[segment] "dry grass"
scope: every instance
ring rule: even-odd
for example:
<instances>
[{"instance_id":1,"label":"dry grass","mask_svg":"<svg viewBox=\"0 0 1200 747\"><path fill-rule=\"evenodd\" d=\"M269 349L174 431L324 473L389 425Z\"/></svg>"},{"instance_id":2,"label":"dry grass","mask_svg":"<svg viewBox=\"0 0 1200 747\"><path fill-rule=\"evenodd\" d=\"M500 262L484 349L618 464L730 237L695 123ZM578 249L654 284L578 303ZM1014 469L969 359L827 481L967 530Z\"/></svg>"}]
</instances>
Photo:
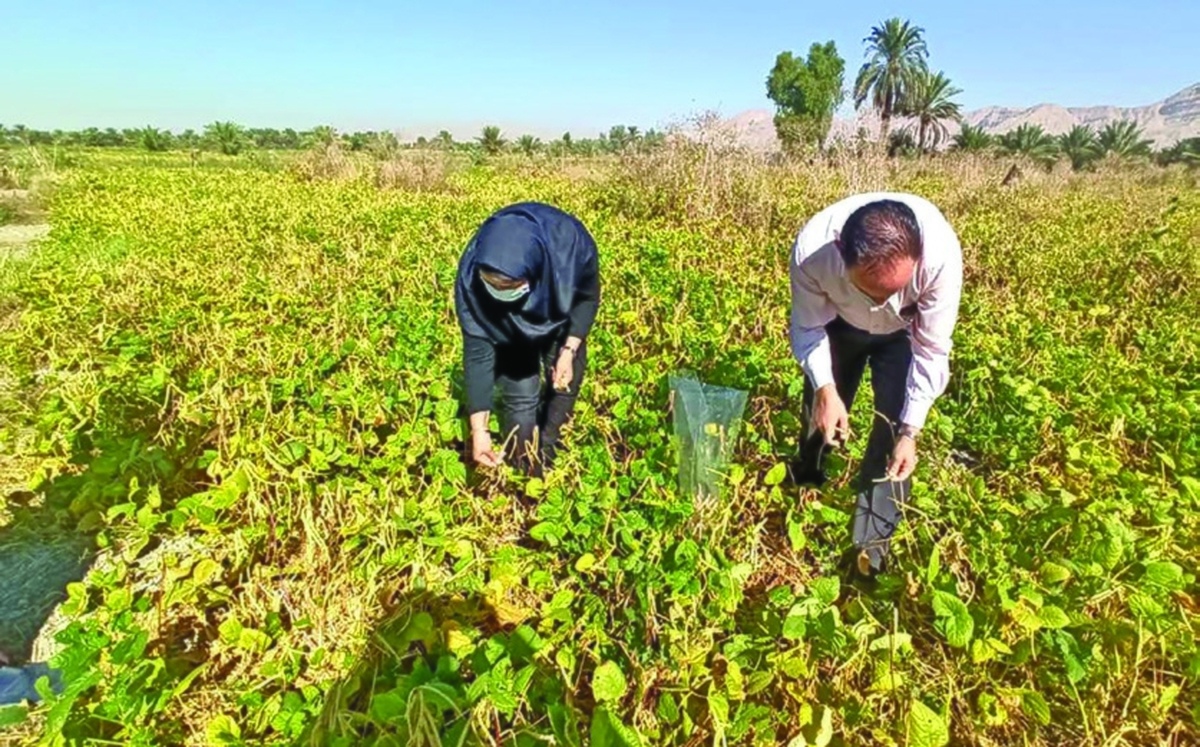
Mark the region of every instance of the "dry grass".
<instances>
[{"instance_id":1,"label":"dry grass","mask_svg":"<svg viewBox=\"0 0 1200 747\"><path fill-rule=\"evenodd\" d=\"M375 171L375 185L382 189L397 189L419 193L451 191L451 177L460 170L452 155L441 151L429 150L417 150L406 152L398 152L378 162Z\"/></svg>"},{"instance_id":2,"label":"dry grass","mask_svg":"<svg viewBox=\"0 0 1200 747\"><path fill-rule=\"evenodd\" d=\"M290 166L292 173L305 181L345 181L357 178L360 173L360 168L355 158L345 150L338 140L327 144L317 145L297 158Z\"/></svg>"}]
</instances>

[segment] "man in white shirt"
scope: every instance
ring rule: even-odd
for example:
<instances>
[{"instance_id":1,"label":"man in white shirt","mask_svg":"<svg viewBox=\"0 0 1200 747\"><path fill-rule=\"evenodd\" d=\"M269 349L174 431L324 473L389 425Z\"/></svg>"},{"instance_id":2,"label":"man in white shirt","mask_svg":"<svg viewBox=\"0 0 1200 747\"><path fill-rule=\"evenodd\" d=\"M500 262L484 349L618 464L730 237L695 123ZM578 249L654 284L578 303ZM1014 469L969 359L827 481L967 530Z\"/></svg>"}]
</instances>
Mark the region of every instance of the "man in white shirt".
<instances>
[{"instance_id":1,"label":"man in white shirt","mask_svg":"<svg viewBox=\"0 0 1200 747\"><path fill-rule=\"evenodd\" d=\"M865 369L869 364L876 414L857 482L858 497L852 532L857 571L868 577L881 569L901 513L898 506L908 498L920 430L934 401L944 392L949 376L948 357L962 289L962 256L958 236L940 211L929 201L911 194L879 192L851 196L821 211L806 224L795 242L790 267L792 299L790 337L793 353L805 372L804 409L806 436L792 474L798 484L824 484L823 456L834 446L843 445L850 436L848 414Z\"/></svg>"}]
</instances>

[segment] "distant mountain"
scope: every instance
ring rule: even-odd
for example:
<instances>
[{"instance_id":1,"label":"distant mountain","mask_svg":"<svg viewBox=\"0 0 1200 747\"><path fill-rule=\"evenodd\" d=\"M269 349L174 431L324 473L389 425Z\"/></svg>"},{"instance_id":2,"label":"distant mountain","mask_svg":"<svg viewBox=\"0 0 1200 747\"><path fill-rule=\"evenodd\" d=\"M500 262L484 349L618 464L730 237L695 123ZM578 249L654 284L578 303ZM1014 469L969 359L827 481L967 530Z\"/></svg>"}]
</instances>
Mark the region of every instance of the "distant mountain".
<instances>
[{"instance_id":1,"label":"distant mountain","mask_svg":"<svg viewBox=\"0 0 1200 747\"><path fill-rule=\"evenodd\" d=\"M1083 124L1098 130L1110 122L1131 118L1142 127L1145 137L1153 141L1156 147L1167 147L1184 138L1200 137L1200 82L1157 103L1141 107L1092 106L1070 108L1052 104L1042 104L1028 108L988 107L966 113L963 121L993 134L1006 132L1026 123L1041 125L1047 132L1057 135L1067 131L1076 124ZM725 121L725 125L735 133L743 145L758 150L775 150L779 147L774 131L772 111L751 109ZM830 135L831 139L851 137L861 128L871 135L878 134L878 118L868 114L852 120L835 119ZM896 120L892 127L902 127L908 122ZM952 124L951 132L958 128Z\"/></svg>"},{"instance_id":2,"label":"distant mountain","mask_svg":"<svg viewBox=\"0 0 1200 747\"><path fill-rule=\"evenodd\" d=\"M964 117L964 121L992 133L1006 132L1027 123L1040 125L1051 134L1062 134L1078 123L1099 130L1112 121L1133 120L1142 127L1145 135L1159 147L1169 146L1184 138L1200 136L1200 82L1157 103L1147 106L1126 108L1102 106L1067 108L1051 104L1043 104L1025 109L989 107L971 112Z\"/></svg>"}]
</instances>

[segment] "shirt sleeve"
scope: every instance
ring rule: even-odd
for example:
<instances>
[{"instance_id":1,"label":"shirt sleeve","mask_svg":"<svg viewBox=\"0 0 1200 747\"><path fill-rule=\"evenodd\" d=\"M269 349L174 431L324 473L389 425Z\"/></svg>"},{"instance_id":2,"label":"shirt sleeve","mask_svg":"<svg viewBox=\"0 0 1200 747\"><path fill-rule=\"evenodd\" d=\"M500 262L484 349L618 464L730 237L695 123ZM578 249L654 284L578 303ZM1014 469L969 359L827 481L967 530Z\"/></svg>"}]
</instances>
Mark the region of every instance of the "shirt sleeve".
<instances>
[{"instance_id":1,"label":"shirt sleeve","mask_svg":"<svg viewBox=\"0 0 1200 747\"><path fill-rule=\"evenodd\" d=\"M569 334L582 339L586 339L593 325L598 309L600 294L599 274L593 261L590 272L581 281L574 298L574 304L569 314Z\"/></svg>"},{"instance_id":2,"label":"shirt sleeve","mask_svg":"<svg viewBox=\"0 0 1200 747\"><path fill-rule=\"evenodd\" d=\"M946 239L953 242L944 265L918 301L918 312L912 335L912 361L908 375L906 403L901 415L901 423L921 429L934 402L945 390L949 379L949 357L962 289L963 273L961 249L956 239Z\"/></svg>"},{"instance_id":3,"label":"shirt sleeve","mask_svg":"<svg viewBox=\"0 0 1200 747\"><path fill-rule=\"evenodd\" d=\"M798 257L799 253L794 250L790 270L792 303L789 335L793 354L816 390L833 382L831 349L824 326L836 318L836 308L825 293L821 290Z\"/></svg>"},{"instance_id":4,"label":"shirt sleeve","mask_svg":"<svg viewBox=\"0 0 1200 747\"><path fill-rule=\"evenodd\" d=\"M487 339L464 334L464 374L468 416L479 412L491 410L495 383L495 345Z\"/></svg>"}]
</instances>

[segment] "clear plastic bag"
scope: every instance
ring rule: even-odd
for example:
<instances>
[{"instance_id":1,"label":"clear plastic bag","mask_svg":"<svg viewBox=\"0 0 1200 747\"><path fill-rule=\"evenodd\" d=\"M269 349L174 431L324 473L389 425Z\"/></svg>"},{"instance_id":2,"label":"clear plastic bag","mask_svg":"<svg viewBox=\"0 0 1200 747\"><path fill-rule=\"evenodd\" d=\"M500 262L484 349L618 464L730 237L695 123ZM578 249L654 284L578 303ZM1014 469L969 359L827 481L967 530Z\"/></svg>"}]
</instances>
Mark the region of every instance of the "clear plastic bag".
<instances>
[{"instance_id":1,"label":"clear plastic bag","mask_svg":"<svg viewBox=\"0 0 1200 747\"><path fill-rule=\"evenodd\" d=\"M734 451L748 395L745 391L701 383L691 371L682 371L669 377L673 414L674 436L678 462L680 491L685 495L692 495L700 507L721 497L724 477Z\"/></svg>"}]
</instances>

